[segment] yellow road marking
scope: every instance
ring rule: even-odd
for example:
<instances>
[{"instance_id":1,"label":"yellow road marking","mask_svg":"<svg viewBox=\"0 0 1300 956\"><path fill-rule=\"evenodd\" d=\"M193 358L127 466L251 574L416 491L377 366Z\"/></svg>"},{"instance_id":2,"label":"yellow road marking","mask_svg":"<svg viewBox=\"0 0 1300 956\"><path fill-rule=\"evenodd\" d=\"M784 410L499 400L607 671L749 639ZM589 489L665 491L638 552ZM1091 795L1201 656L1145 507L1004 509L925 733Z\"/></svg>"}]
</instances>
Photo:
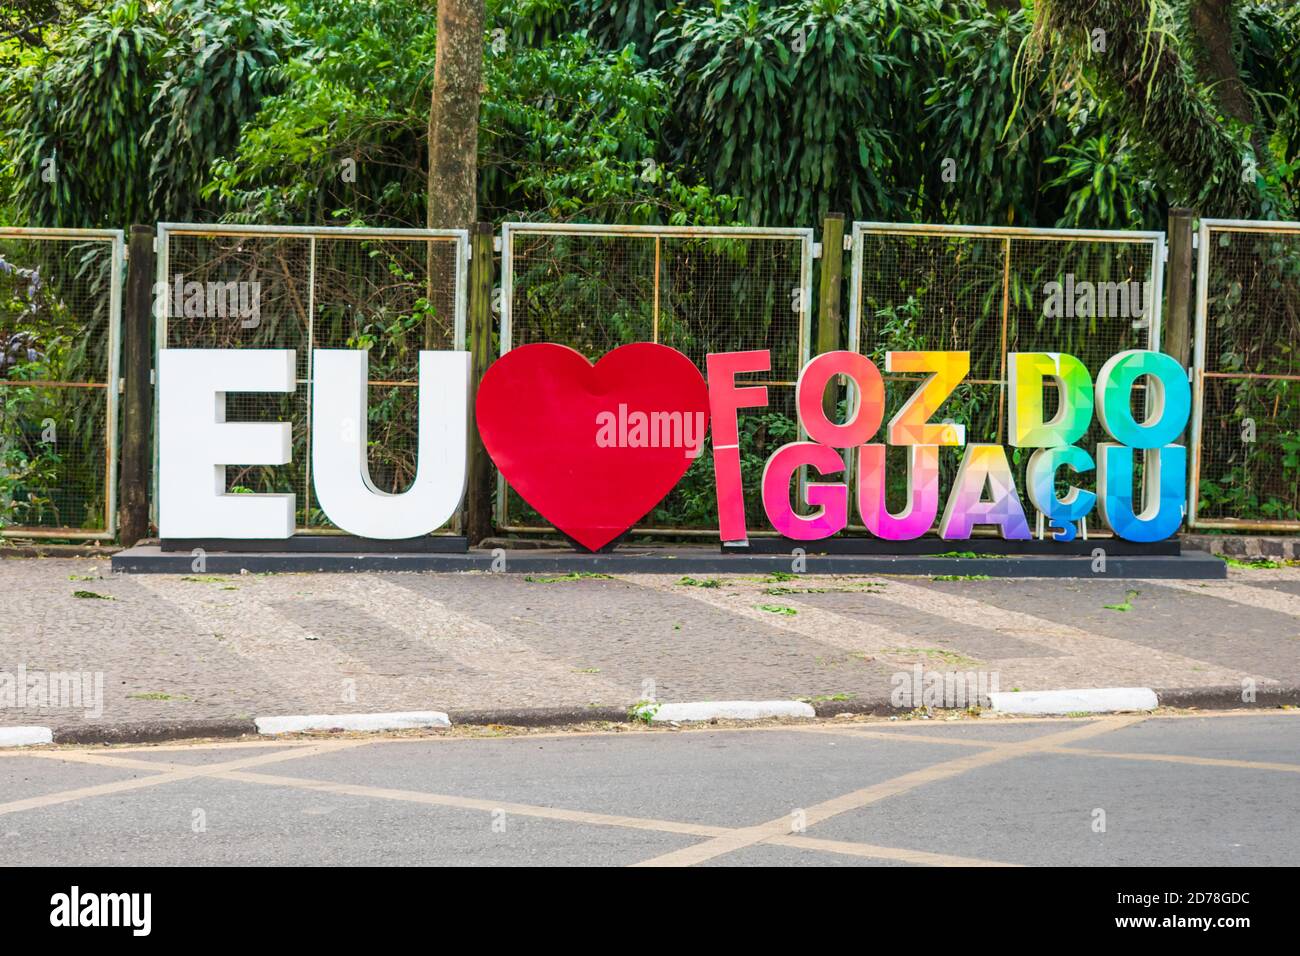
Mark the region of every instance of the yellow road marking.
<instances>
[{"instance_id":1,"label":"yellow road marking","mask_svg":"<svg viewBox=\"0 0 1300 956\"><path fill-rule=\"evenodd\" d=\"M649 819L450 795L327 781L230 770L219 775L223 779L266 785L302 789L339 795L365 797L489 812L498 810L519 815L558 820L566 822L669 832L716 838L728 832L730 828L674 821Z\"/></svg>"},{"instance_id":2,"label":"yellow road marking","mask_svg":"<svg viewBox=\"0 0 1300 956\"><path fill-rule=\"evenodd\" d=\"M687 823L677 821L633 817L406 790L340 783L235 770L211 774L217 779L308 790L338 795L391 800L486 812L498 811L577 824L606 826L708 837L716 837L730 832L735 828ZM939 866L1008 866L1012 864L905 849L842 841L790 836L769 841L793 847L860 857ZM178 779L188 767L162 762L146 761L110 755L81 753L72 758L85 763L157 771L176 770Z\"/></svg>"},{"instance_id":3,"label":"yellow road marking","mask_svg":"<svg viewBox=\"0 0 1300 956\"><path fill-rule=\"evenodd\" d=\"M803 811L804 825L811 826L841 814L917 788L925 784L951 778L972 770L997 764L1017 757L1039 752L1070 742L1110 732L1146 719L1136 716L1104 718L1079 727L1027 741L1010 743L937 764L833 798ZM755 826L738 829L705 842L643 861L637 866L689 866L779 836L790 834L790 819L788 815Z\"/></svg>"},{"instance_id":4,"label":"yellow road marking","mask_svg":"<svg viewBox=\"0 0 1300 956\"><path fill-rule=\"evenodd\" d=\"M1230 767L1235 768L1300 773L1300 764L1240 760L1225 758L1214 758L1167 754L1125 753L1068 747L1053 747L1051 752L1056 753L1141 761L1153 761L1208 766Z\"/></svg>"},{"instance_id":5,"label":"yellow road marking","mask_svg":"<svg viewBox=\"0 0 1300 956\"><path fill-rule=\"evenodd\" d=\"M195 777L211 776L226 770L234 770L329 752L361 744L365 741L339 741L323 743L310 747L295 748L290 751L265 754L213 765L186 767L166 764L151 776L67 790L0 804L0 815L46 807L87 798L137 790ZM41 751L30 755L53 760L67 759L68 755L53 751ZM96 762L95 755L83 753L74 759L89 763Z\"/></svg>"},{"instance_id":6,"label":"yellow road marking","mask_svg":"<svg viewBox=\"0 0 1300 956\"><path fill-rule=\"evenodd\" d=\"M800 732L825 734L853 738L863 738L877 740L898 740L909 742L975 747L986 749L1002 746L1011 742L981 740L914 733L902 731L872 730L857 730L850 725L834 726L829 724L797 728Z\"/></svg>"},{"instance_id":7,"label":"yellow road marking","mask_svg":"<svg viewBox=\"0 0 1300 956\"><path fill-rule=\"evenodd\" d=\"M766 843L803 849L869 858L891 860L933 866L1015 867L1019 864L940 854L930 852L792 835L782 835L769 838Z\"/></svg>"}]
</instances>

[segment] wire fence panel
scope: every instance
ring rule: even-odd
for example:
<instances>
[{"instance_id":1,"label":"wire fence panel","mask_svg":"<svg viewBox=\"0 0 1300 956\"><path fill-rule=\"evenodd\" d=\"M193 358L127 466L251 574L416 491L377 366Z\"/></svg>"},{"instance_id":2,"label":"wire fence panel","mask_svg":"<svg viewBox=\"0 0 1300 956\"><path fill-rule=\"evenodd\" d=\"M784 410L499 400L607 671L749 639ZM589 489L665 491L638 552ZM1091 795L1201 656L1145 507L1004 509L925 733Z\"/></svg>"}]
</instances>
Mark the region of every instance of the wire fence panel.
<instances>
[{"instance_id":1,"label":"wire fence panel","mask_svg":"<svg viewBox=\"0 0 1300 956\"><path fill-rule=\"evenodd\" d=\"M703 372L709 352L770 349L771 372L738 382L769 385L769 407L740 412L742 468L755 523L766 524L757 490L766 457L779 445L798 437L793 398L798 372L811 353L812 230L717 227L642 227L509 222L502 228L501 354L519 345L541 342L569 345L593 361L619 346L636 342L659 342L684 352ZM716 533L717 520L711 449L708 445L674 490L645 520L645 530ZM495 520L501 530L543 530L547 524L498 475Z\"/></svg>"},{"instance_id":2,"label":"wire fence panel","mask_svg":"<svg viewBox=\"0 0 1300 956\"><path fill-rule=\"evenodd\" d=\"M1126 349L1159 347L1165 241L1163 233L1011 228L854 222L853 226L848 346L868 356L884 371L886 351L970 351L970 375L940 410L936 418L966 424L966 442L1004 443L1006 415L1006 356L1012 352L1060 352L1078 356L1095 378L1106 358ZM907 457L902 449L888 451L890 507L903 507ZM889 421L913 392L919 380L887 374L885 422ZM947 488L955 476L962 448L944 449L940 458L941 480ZM1022 493L1029 449L1007 449ZM1089 449L1106 438L1096 420L1079 444Z\"/></svg>"},{"instance_id":3,"label":"wire fence panel","mask_svg":"<svg viewBox=\"0 0 1300 956\"><path fill-rule=\"evenodd\" d=\"M0 228L0 535L21 537L110 538L115 534L119 344L125 239L121 230L73 230Z\"/></svg>"},{"instance_id":4,"label":"wire fence panel","mask_svg":"<svg viewBox=\"0 0 1300 956\"><path fill-rule=\"evenodd\" d=\"M292 461L285 466L228 466L228 493L294 493L299 532L334 530L314 501L310 479L311 443L312 348L369 348L369 390L368 439L370 475L377 489L396 494L408 488L417 467L418 352L422 349L465 349L468 234L465 230L437 230L159 224L159 271L158 343L171 348L295 348L299 389L291 395L230 394L226 402L229 421L287 421L292 423Z\"/></svg>"},{"instance_id":5,"label":"wire fence panel","mask_svg":"<svg viewBox=\"0 0 1300 956\"><path fill-rule=\"evenodd\" d=\"M1300 531L1300 341L1300 223L1201 220L1198 247L1191 474L1189 478L1190 527Z\"/></svg>"}]
</instances>

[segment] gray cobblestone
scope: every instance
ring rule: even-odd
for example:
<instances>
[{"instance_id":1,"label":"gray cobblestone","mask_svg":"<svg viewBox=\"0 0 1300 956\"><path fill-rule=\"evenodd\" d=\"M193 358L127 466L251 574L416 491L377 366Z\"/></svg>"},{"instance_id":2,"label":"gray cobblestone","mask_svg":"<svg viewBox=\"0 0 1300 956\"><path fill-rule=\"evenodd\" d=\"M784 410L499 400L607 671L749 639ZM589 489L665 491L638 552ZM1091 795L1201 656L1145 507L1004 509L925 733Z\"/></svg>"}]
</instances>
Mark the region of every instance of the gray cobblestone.
<instances>
[{"instance_id":1,"label":"gray cobblestone","mask_svg":"<svg viewBox=\"0 0 1300 956\"><path fill-rule=\"evenodd\" d=\"M1253 679L1263 688L1300 682L1300 569L1231 569L1228 582L1158 582L799 577L790 581L732 574L691 586L663 576L561 580L486 574L111 575L103 558L0 560L0 580L11 607L0 623L0 673L73 671L103 674L103 713L95 717L69 707L0 710L0 725L35 724L74 729L98 721L232 720L270 714L424 710L623 709L649 692L661 700L780 698L865 702L888 699L896 675L920 663L925 669L997 672L1004 690L1125 683L1191 689Z\"/></svg>"}]
</instances>

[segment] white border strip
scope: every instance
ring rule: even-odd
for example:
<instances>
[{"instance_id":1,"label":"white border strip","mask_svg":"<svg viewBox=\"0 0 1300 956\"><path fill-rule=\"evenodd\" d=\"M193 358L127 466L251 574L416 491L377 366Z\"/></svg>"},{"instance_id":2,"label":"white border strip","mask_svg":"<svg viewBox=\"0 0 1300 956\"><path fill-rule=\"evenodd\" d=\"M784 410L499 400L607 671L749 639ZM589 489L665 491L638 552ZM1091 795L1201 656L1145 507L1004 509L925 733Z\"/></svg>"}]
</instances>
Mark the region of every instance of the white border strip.
<instances>
[{"instance_id":1,"label":"white border strip","mask_svg":"<svg viewBox=\"0 0 1300 956\"><path fill-rule=\"evenodd\" d=\"M314 731L381 731L423 728L446 728L452 726L448 714L429 710L428 712L403 712L360 714L278 716L256 718L254 722L259 734L268 735Z\"/></svg>"},{"instance_id":2,"label":"white border strip","mask_svg":"<svg viewBox=\"0 0 1300 956\"><path fill-rule=\"evenodd\" d=\"M780 717L813 718L817 715L810 704L801 701L773 700L769 701L715 701L672 703L643 705L636 713L643 717L648 715L653 723L702 721L718 719L735 720L756 720Z\"/></svg>"},{"instance_id":3,"label":"white border strip","mask_svg":"<svg viewBox=\"0 0 1300 956\"><path fill-rule=\"evenodd\" d=\"M16 747L49 744L53 743L53 734L51 728L35 726L18 726L16 727L0 727L0 747Z\"/></svg>"},{"instance_id":4,"label":"white border strip","mask_svg":"<svg viewBox=\"0 0 1300 956\"><path fill-rule=\"evenodd\" d=\"M1076 713L1105 713L1155 710L1159 705L1157 696L1151 688L1094 688L1088 689L990 693L992 711L1005 714L1028 715L1066 715Z\"/></svg>"}]
</instances>

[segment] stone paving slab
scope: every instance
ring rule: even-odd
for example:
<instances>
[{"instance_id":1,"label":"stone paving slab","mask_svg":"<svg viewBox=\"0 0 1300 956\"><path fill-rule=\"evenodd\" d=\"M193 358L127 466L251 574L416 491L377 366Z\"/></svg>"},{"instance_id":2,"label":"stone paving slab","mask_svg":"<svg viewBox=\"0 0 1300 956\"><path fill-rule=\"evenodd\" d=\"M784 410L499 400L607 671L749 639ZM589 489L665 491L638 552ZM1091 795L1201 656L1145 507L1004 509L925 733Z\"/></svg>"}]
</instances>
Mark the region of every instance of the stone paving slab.
<instances>
[{"instance_id":1,"label":"stone paving slab","mask_svg":"<svg viewBox=\"0 0 1300 956\"><path fill-rule=\"evenodd\" d=\"M688 577L659 574L581 577L542 574L440 573L114 575L103 557L0 559L0 584L11 597L11 611L0 620L0 693L6 675L73 672L102 677L102 712L65 701L58 708L0 703L0 725L37 724L62 729L145 721L249 718L260 715L435 710L507 715L546 708L605 714L622 713L637 700L810 699L819 707L887 706L898 675L919 665L931 672L974 671L998 676L1001 690L1128 685L1168 688L1230 688L1252 679L1261 690L1300 686L1300 569L1231 569L1225 582L1155 582L1138 579L934 579L922 576L841 576L762 573Z\"/></svg>"}]
</instances>

